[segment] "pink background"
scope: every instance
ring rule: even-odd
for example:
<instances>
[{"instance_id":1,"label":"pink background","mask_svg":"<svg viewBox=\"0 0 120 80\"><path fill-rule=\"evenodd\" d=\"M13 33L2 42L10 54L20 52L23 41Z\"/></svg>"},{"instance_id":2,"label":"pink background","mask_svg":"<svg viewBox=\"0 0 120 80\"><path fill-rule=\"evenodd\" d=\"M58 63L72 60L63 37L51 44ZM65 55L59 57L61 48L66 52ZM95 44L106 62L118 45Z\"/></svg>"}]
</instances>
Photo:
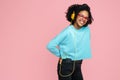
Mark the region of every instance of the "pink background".
<instances>
[{"instance_id":1,"label":"pink background","mask_svg":"<svg viewBox=\"0 0 120 80\"><path fill-rule=\"evenodd\" d=\"M0 0L0 80L57 80L57 74L56 70L57 68L56 63L57 65L58 58L51 54L46 48L47 43L63 29L68 25L69 25L69 22L67 22L65 17L65 13L68 7L69 6L74 3L87 3L91 8L92 13L94 18L94 21L92 25L90 25L91 33L91 44L93 57L90 59L84 60L83 64L82 65L82 70L84 78L84 80L120 80L120 46L119 48L120 42L120 35L119 37L120 31L120 8L119 10L120 4L120 0Z\"/></svg>"}]
</instances>

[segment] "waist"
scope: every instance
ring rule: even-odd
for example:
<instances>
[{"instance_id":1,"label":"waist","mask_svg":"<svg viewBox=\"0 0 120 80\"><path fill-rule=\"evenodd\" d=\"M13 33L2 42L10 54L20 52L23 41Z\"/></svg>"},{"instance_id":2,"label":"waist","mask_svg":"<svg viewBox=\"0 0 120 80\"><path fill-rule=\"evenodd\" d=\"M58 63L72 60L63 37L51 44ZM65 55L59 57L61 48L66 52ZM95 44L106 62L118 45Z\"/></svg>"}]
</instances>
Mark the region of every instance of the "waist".
<instances>
[{"instance_id":1,"label":"waist","mask_svg":"<svg viewBox=\"0 0 120 80\"><path fill-rule=\"evenodd\" d=\"M73 62L78 63L82 63L83 60L73 60L69 58L65 58L67 59L59 59L59 62L68 63L72 63Z\"/></svg>"}]
</instances>

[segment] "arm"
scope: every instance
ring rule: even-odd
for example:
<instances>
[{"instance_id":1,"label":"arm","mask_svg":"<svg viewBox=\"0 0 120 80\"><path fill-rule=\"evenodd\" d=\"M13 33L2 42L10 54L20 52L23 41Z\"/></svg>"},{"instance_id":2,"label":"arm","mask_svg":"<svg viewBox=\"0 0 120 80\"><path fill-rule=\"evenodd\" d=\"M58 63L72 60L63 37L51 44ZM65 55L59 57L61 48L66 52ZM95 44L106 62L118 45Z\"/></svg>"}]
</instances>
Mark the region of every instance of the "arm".
<instances>
[{"instance_id":1,"label":"arm","mask_svg":"<svg viewBox=\"0 0 120 80\"><path fill-rule=\"evenodd\" d=\"M52 53L58 57L60 57L59 48L60 43L64 40L67 35L67 29L64 30L60 33L47 44L47 49Z\"/></svg>"}]
</instances>

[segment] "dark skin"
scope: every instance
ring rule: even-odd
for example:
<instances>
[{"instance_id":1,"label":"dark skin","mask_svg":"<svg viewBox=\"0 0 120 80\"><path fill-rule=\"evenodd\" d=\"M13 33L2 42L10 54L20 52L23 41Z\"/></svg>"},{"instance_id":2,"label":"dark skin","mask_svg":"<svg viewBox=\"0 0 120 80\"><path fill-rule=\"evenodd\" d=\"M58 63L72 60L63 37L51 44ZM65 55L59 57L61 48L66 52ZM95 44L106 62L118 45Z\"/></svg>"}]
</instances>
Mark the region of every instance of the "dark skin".
<instances>
[{"instance_id":1,"label":"dark skin","mask_svg":"<svg viewBox=\"0 0 120 80\"><path fill-rule=\"evenodd\" d=\"M87 19L89 15L87 11L85 10L81 11L80 11L77 16L75 21L74 24L73 24L76 29L79 29L86 24L88 20Z\"/></svg>"}]
</instances>

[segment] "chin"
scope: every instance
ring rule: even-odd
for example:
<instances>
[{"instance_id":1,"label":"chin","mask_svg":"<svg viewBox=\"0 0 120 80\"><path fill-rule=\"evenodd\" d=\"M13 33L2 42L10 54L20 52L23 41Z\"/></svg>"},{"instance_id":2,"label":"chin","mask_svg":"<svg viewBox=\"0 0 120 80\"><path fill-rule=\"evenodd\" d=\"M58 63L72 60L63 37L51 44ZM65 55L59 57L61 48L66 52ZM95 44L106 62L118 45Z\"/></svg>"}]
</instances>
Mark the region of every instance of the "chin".
<instances>
[{"instance_id":1,"label":"chin","mask_svg":"<svg viewBox=\"0 0 120 80\"><path fill-rule=\"evenodd\" d=\"M80 24L79 23L79 27L82 27L84 25Z\"/></svg>"}]
</instances>

